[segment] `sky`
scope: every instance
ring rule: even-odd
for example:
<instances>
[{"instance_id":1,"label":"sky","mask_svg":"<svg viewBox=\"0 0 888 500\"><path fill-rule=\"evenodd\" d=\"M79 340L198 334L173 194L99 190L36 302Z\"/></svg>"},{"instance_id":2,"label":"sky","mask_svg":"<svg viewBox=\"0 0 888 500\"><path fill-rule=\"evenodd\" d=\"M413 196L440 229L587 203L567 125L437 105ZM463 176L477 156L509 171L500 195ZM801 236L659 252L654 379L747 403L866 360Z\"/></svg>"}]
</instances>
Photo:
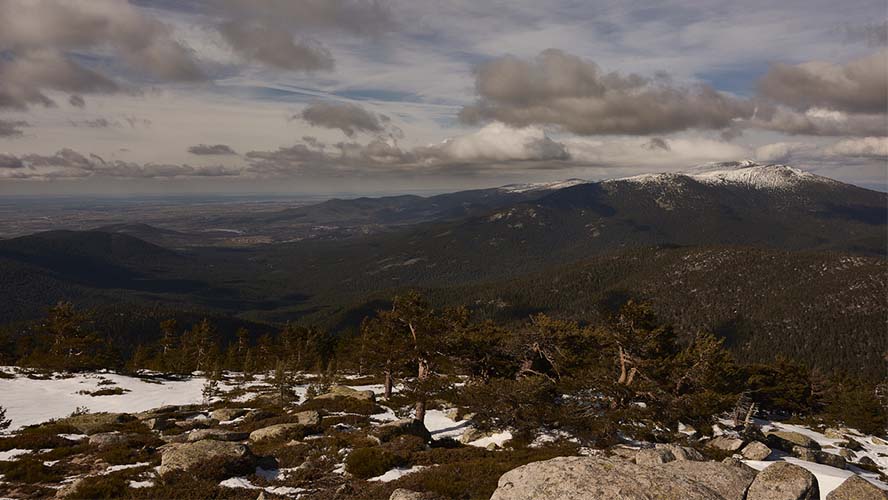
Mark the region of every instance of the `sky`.
<instances>
[{"instance_id":1,"label":"sky","mask_svg":"<svg viewBox=\"0 0 888 500\"><path fill-rule=\"evenodd\" d=\"M572 178L595 180L652 172L689 170L704 163L744 159L786 164L851 183L885 191L888 180L888 9L886 1L782 0L670 0L659 2L621 0L0 0L0 194L252 193L397 192L439 191Z\"/></svg>"}]
</instances>

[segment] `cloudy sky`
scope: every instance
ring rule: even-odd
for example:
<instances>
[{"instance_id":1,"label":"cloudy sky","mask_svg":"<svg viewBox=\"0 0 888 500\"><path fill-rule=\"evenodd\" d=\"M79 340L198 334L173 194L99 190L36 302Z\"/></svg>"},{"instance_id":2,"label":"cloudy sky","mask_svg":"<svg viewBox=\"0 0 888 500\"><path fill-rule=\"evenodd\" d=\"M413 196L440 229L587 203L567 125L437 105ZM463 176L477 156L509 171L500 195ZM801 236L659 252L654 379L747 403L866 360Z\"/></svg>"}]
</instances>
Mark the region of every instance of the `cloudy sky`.
<instances>
[{"instance_id":1,"label":"cloudy sky","mask_svg":"<svg viewBox=\"0 0 888 500\"><path fill-rule=\"evenodd\" d=\"M749 158L789 164L849 182L885 190L888 160L888 14L884 0L767 0L678 0L658 2L622 0L129 0L0 0L0 194L169 192L380 192L440 190L570 178L601 179L644 172L685 170L701 163Z\"/></svg>"}]
</instances>

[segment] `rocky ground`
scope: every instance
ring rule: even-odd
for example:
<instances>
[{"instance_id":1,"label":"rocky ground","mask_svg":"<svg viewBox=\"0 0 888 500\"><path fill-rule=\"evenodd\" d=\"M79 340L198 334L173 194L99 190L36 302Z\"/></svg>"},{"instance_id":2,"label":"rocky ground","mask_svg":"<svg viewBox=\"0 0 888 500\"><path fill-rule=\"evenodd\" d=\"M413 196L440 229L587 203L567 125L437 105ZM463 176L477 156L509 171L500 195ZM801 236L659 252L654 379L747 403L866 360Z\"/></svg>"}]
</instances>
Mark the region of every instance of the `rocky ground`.
<instances>
[{"instance_id":1,"label":"rocky ground","mask_svg":"<svg viewBox=\"0 0 888 500\"><path fill-rule=\"evenodd\" d=\"M888 444L877 437L861 435L850 429L830 429L820 432L801 426L761 422L754 429L739 434L724 424L715 428L715 437L703 437L687 427L670 443L631 442L603 449L585 448L569 436L546 432L529 441L514 437L507 430L485 434L475 429L465 411L440 401L433 404L424 426L405 416L406 401L380 399L375 379L342 379L340 385L297 379L285 399L264 379L236 383L233 375L220 383L220 392L203 404L180 404L128 411L90 412L82 408L75 414L22 428L0 438L0 498L214 498L391 499L492 498L497 500L601 498L614 499L887 499L881 466L888 455ZM101 383L106 395L76 395L91 398L132 398L139 385Z\"/></svg>"}]
</instances>

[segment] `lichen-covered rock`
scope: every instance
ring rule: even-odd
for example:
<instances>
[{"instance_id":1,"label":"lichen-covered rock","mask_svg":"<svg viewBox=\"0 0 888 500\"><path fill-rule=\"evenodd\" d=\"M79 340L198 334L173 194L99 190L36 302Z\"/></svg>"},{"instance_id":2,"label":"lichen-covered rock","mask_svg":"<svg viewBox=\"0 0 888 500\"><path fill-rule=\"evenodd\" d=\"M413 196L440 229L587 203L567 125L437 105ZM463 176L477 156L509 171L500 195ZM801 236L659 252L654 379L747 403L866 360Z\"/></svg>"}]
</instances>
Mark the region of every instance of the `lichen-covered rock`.
<instances>
[{"instance_id":1,"label":"lichen-covered rock","mask_svg":"<svg viewBox=\"0 0 888 500\"><path fill-rule=\"evenodd\" d=\"M847 462L843 456L823 451L815 451L814 453L815 461L818 463L831 466L836 468L843 469L847 468Z\"/></svg>"},{"instance_id":2,"label":"lichen-covered rock","mask_svg":"<svg viewBox=\"0 0 888 500\"><path fill-rule=\"evenodd\" d=\"M245 445L231 442L211 440L204 440L192 443L176 444L167 445L161 456L161 464L158 468L158 473L162 475L175 470L187 470L209 461L234 469L248 467L254 463L254 457L249 447Z\"/></svg>"},{"instance_id":3,"label":"lichen-covered rock","mask_svg":"<svg viewBox=\"0 0 888 500\"><path fill-rule=\"evenodd\" d=\"M726 451L734 452L740 450L743 446L744 442L742 439L725 436L718 436L707 442L706 446L709 447Z\"/></svg>"},{"instance_id":4,"label":"lichen-covered rock","mask_svg":"<svg viewBox=\"0 0 888 500\"><path fill-rule=\"evenodd\" d=\"M819 489L817 481L813 474L801 467L787 462L780 461L772 464L759 473L748 489L746 499L751 500L819 500Z\"/></svg>"},{"instance_id":5,"label":"lichen-covered rock","mask_svg":"<svg viewBox=\"0 0 888 500\"><path fill-rule=\"evenodd\" d=\"M846 459L846 461L855 459L855 453L849 449L845 448L841 448L838 452L838 454L842 457Z\"/></svg>"},{"instance_id":6,"label":"lichen-covered rock","mask_svg":"<svg viewBox=\"0 0 888 500\"><path fill-rule=\"evenodd\" d=\"M219 429L197 429L187 434L187 442L193 442L210 439L210 440L227 441L242 441L248 439L249 434L244 432L236 432Z\"/></svg>"},{"instance_id":7,"label":"lichen-covered rock","mask_svg":"<svg viewBox=\"0 0 888 500\"><path fill-rule=\"evenodd\" d=\"M174 425L168 418L160 417L148 418L150 419L143 420L143 423L151 430L161 431L168 429Z\"/></svg>"},{"instance_id":8,"label":"lichen-covered rock","mask_svg":"<svg viewBox=\"0 0 888 500\"><path fill-rule=\"evenodd\" d=\"M93 434L89 438L89 444L101 448L127 443L131 440L128 435L118 432L105 432Z\"/></svg>"},{"instance_id":9,"label":"lichen-covered rock","mask_svg":"<svg viewBox=\"0 0 888 500\"><path fill-rule=\"evenodd\" d=\"M250 441L258 441L274 439L287 439L295 437L300 438L305 435L306 426L298 423L284 423L282 424L277 424L255 430L249 434Z\"/></svg>"},{"instance_id":10,"label":"lichen-covered rock","mask_svg":"<svg viewBox=\"0 0 888 500\"><path fill-rule=\"evenodd\" d=\"M787 431L772 431L765 434L767 435L768 443L772 448L777 448L787 452L792 452L793 447L798 446L815 450L820 450L819 444L811 438L797 432Z\"/></svg>"},{"instance_id":11,"label":"lichen-covered rock","mask_svg":"<svg viewBox=\"0 0 888 500\"><path fill-rule=\"evenodd\" d=\"M810 462L816 462L817 458L815 450L806 447L798 446L793 446L791 452L792 455L802 460Z\"/></svg>"},{"instance_id":12,"label":"lichen-covered rock","mask_svg":"<svg viewBox=\"0 0 888 500\"><path fill-rule=\"evenodd\" d=\"M491 500L552 500L595 499L624 500L671 498L687 500L708 500L741 499L756 473L748 467L735 467L715 462L676 461L660 465L644 466L625 461L595 457L560 457L554 459L528 464L508 472L501 477Z\"/></svg>"},{"instance_id":13,"label":"lichen-covered rock","mask_svg":"<svg viewBox=\"0 0 888 500\"><path fill-rule=\"evenodd\" d=\"M368 390L362 391L356 390L346 386L334 385L329 390L327 393L319 395L314 399L333 399L339 397L343 397L366 401L375 402L375 395L373 391Z\"/></svg>"},{"instance_id":14,"label":"lichen-covered rock","mask_svg":"<svg viewBox=\"0 0 888 500\"><path fill-rule=\"evenodd\" d=\"M884 446L888 446L888 441L885 440L878 437L873 436L871 439L872 444L877 445Z\"/></svg>"},{"instance_id":15,"label":"lichen-covered rock","mask_svg":"<svg viewBox=\"0 0 888 500\"><path fill-rule=\"evenodd\" d=\"M248 410L241 408L221 408L215 410L210 414L211 418L215 419L221 422L229 421L244 415L247 414Z\"/></svg>"},{"instance_id":16,"label":"lichen-covered rock","mask_svg":"<svg viewBox=\"0 0 888 500\"><path fill-rule=\"evenodd\" d=\"M311 410L307 411L303 411L293 414L292 416L297 419L297 423L307 426L315 426L320 424L321 418L320 414L316 411Z\"/></svg>"},{"instance_id":17,"label":"lichen-covered rock","mask_svg":"<svg viewBox=\"0 0 888 500\"><path fill-rule=\"evenodd\" d=\"M703 456L696 450L672 444L657 444L654 448L642 449L637 452L635 456L635 462L639 465L654 465L663 464L674 461L681 461L685 460L698 461L704 460Z\"/></svg>"},{"instance_id":18,"label":"lichen-covered rock","mask_svg":"<svg viewBox=\"0 0 888 500\"><path fill-rule=\"evenodd\" d=\"M73 426L82 433L87 434L94 434L109 426L124 423L135 420L134 416L123 413L85 413L87 414L74 415L60 420L59 423Z\"/></svg>"},{"instance_id":19,"label":"lichen-covered rock","mask_svg":"<svg viewBox=\"0 0 888 500\"><path fill-rule=\"evenodd\" d=\"M857 475L852 475L839 486L827 495L826 500L888 500L888 491L883 490Z\"/></svg>"},{"instance_id":20,"label":"lichen-covered rock","mask_svg":"<svg viewBox=\"0 0 888 500\"><path fill-rule=\"evenodd\" d=\"M390 496L388 500L426 500L431 497L425 493L413 491L401 488L397 488L399 489L394 490Z\"/></svg>"},{"instance_id":21,"label":"lichen-covered rock","mask_svg":"<svg viewBox=\"0 0 888 500\"><path fill-rule=\"evenodd\" d=\"M374 430L373 434L382 442L386 442L391 440L398 436L405 435L411 435L419 437L427 442L431 440L431 435L423 423L415 419L404 419L386 423L379 426Z\"/></svg>"},{"instance_id":22,"label":"lichen-covered rock","mask_svg":"<svg viewBox=\"0 0 888 500\"><path fill-rule=\"evenodd\" d=\"M764 444L758 441L753 441L747 445L742 449L741 454L745 459L758 461L765 460L770 455L772 450Z\"/></svg>"}]
</instances>

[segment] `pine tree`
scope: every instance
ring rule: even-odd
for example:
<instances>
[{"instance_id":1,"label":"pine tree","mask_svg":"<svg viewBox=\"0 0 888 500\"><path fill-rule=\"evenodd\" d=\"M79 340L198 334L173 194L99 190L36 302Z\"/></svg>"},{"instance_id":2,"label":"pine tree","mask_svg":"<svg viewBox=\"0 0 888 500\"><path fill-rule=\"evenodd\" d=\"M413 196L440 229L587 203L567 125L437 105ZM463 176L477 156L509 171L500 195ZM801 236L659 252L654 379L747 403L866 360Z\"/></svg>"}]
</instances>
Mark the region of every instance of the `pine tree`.
<instances>
[{"instance_id":1,"label":"pine tree","mask_svg":"<svg viewBox=\"0 0 888 500\"><path fill-rule=\"evenodd\" d=\"M6 418L6 413L7 411L4 407L0 406L0 431L4 431L10 427L12 422L11 419Z\"/></svg>"}]
</instances>

